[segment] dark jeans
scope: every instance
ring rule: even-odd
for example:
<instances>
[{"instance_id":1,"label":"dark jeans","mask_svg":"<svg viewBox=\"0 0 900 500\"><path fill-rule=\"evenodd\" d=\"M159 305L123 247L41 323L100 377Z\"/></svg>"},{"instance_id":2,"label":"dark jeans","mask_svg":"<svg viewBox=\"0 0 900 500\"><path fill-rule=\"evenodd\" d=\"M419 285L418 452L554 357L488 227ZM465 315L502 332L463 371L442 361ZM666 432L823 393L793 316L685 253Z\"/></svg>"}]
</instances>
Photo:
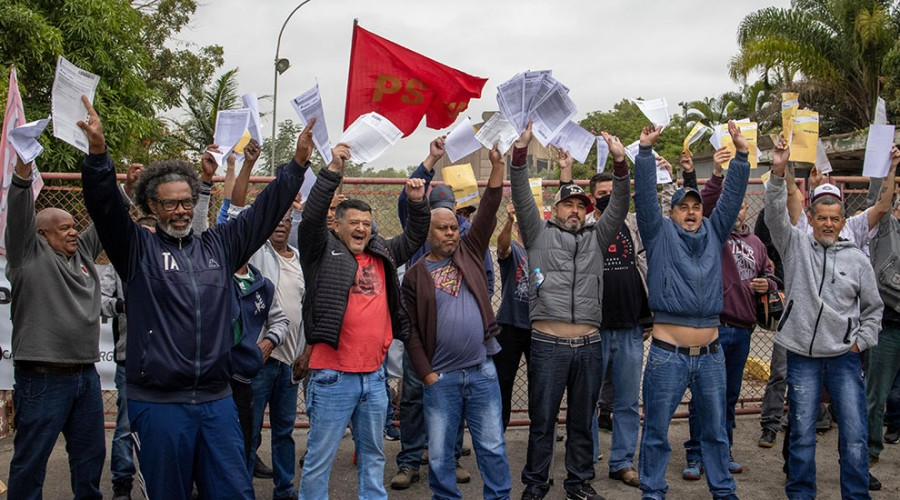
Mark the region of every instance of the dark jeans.
<instances>
[{"instance_id":1,"label":"dark jeans","mask_svg":"<svg viewBox=\"0 0 900 500\"><path fill-rule=\"evenodd\" d=\"M237 409L237 413L243 441L244 459L252 476L255 460L251 460L251 448L253 433L253 413L252 404L253 394L251 384L238 381L233 378L229 381L232 389L232 396Z\"/></svg>"},{"instance_id":2,"label":"dark jeans","mask_svg":"<svg viewBox=\"0 0 900 500\"><path fill-rule=\"evenodd\" d=\"M416 374L405 351L403 357L403 379L400 404L400 434L401 450L398 454L396 460L398 467L407 467L418 471L428 438L425 421L425 414L423 400L423 384ZM464 420L459 427L457 440L455 448L455 458L460 458L464 432Z\"/></svg>"},{"instance_id":3,"label":"dark jeans","mask_svg":"<svg viewBox=\"0 0 900 500\"><path fill-rule=\"evenodd\" d=\"M884 328L879 335L877 345L866 352L866 365L865 369L866 393L868 416L868 439L869 455L878 459L884 447L883 436L884 415L887 399L895 380L900 372L900 329Z\"/></svg>"},{"instance_id":4,"label":"dark jeans","mask_svg":"<svg viewBox=\"0 0 900 500\"><path fill-rule=\"evenodd\" d=\"M530 364L531 341L531 330L519 328L506 324L501 324L501 332L496 338L502 350L493 356L493 359L498 375L502 405L503 430L507 429L511 416L511 399L522 356L525 357L526 365Z\"/></svg>"},{"instance_id":5,"label":"dark jeans","mask_svg":"<svg viewBox=\"0 0 900 500\"><path fill-rule=\"evenodd\" d=\"M894 380L893 385L887 400L886 411L884 417L884 425L891 429L900 428L900 373L898 373Z\"/></svg>"},{"instance_id":6,"label":"dark jeans","mask_svg":"<svg viewBox=\"0 0 900 500\"><path fill-rule=\"evenodd\" d=\"M13 399L16 412L14 450L9 473L9 499L41 499L48 459L61 432L65 438L70 470L72 491L74 499L101 499L100 481L106 453L103 408L99 376L93 366L75 375L53 375L37 373L16 367L14 374L15 382Z\"/></svg>"},{"instance_id":7,"label":"dark jeans","mask_svg":"<svg viewBox=\"0 0 900 500\"><path fill-rule=\"evenodd\" d=\"M134 460L134 445L130 430L130 422L128 418L125 375L125 365L116 365L115 380L117 392L116 406L117 404L116 425L111 445L110 462L111 478L113 483L131 485L136 471Z\"/></svg>"},{"instance_id":8,"label":"dark jeans","mask_svg":"<svg viewBox=\"0 0 900 500\"><path fill-rule=\"evenodd\" d=\"M522 480L527 490L544 496L550 490L549 479L557 421L563 393L567 393L566 436L566 453L565 460L567 475L564 486L568 490L576 490L594 477L592 450L593 446L592 423L596 420L595 413L599 392L602 355L599 332L576 339L563 339L532 331L531 361L528 370L529 414L531 421L526 462L522 475Z\"/></svg>"},{"instance_id":9,"label":"dark jeans","mask_svg":"<svg viewBox=\"0 0 900 500\"><path fill-rule=\"evenodd\" d=\"M773 350L770 365L770 376L764 392L761 410L760 423L762 429L769 429L777 433L781 427L782 418L784 414L786 392L787 356L785 348L773 342Z\"/></svg>"}]
</instances>

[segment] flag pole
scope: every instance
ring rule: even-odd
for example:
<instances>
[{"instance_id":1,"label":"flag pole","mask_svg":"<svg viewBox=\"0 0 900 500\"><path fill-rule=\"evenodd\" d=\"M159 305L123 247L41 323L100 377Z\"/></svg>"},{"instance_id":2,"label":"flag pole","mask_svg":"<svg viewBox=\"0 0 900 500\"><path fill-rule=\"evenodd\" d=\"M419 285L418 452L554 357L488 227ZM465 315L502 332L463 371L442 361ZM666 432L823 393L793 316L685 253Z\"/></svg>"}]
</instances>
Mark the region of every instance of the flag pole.
<instances>
[{"instance_id":1,"label":"flag pole","mask_svg":"<svg viewBox=\"0 0 900 500\"><path fill-rule=\"evenodd\" d=\"M354 18L353 23L352 35L351 50L348 68L347 92L345 105L344 130L348 127L347 118L349 115L350 95L351 79L352 73L354 52L356 44L358 22L358 18Z\"/></svg>"}]
</instances>

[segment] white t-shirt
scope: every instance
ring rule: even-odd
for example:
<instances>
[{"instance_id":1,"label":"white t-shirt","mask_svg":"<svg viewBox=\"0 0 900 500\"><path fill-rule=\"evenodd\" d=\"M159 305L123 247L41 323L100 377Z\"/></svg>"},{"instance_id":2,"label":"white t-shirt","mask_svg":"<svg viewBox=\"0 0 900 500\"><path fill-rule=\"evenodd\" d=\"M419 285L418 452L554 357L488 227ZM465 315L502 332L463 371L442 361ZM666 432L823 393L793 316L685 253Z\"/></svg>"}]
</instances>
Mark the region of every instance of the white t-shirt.
<instances>
[{"instance_id":1,"label":"white t-shirt","mask_svg":"<svg viewBox=\"0 0 900 500\"><path fill-rule=\"evenodd\" d=\"M299 260L295 252L290 260L276 253L280 269L278 285L275 292L285 314L290 322L289 333L284 340L282 345L275 348L272 353L272 357L290 366L302 352L305 347L305 340L302 327L302 301L305 289L304 279Z\"/></svg>"}]
</instances>

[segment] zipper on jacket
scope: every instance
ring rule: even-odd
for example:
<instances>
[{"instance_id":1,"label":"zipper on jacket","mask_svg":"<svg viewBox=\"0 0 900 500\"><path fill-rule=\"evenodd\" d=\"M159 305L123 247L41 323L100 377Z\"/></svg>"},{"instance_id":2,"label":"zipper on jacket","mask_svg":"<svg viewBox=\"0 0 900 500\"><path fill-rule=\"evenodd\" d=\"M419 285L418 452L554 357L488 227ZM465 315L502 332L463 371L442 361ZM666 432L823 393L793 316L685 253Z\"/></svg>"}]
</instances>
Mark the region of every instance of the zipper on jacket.
<instances>
[{"instance_id":1,"label":"zipper on jacket","mask_svg":"<svg viewBox=\"0 0 900 500\"><path fill-rule=\"evenodd\" d=\"M787 305L779 321L777 326L776 331L780 332L783 328L785 324L792 309L793 304L793 300L790 300Z\"/></svg>"},{"instance_id":2,"label":"zipper on jacket","mask_svg":"<svg viewBox=\"0 0 900 500\"><path fill-rule=\"evenodd\" d=\"M820 301L820 307L817 316L812 337L810 343L808 351L810 358L812 355L814 343L817 334L818 327L824 307L824 303L821 299L822 290L824 284L827 266L827 257L828 247L824 248L823 256L822 275L818 292L818 297Z\"/></svg>"},{"instance_id":3,"label":"zipper on jacket","mask_svg":"<svg viewBox=\"0 0 900 500\"><path fill-rule=\"evenodd\" d=\"M852 328L852 318L848 317L847 322L847 326L845 334L843 341L844 344L849 344L850 342L850 336Z\"/></svg>"},{"instance_id":4,"label":"zipper on jacket","mask_svg":"<svg viewBox=\"0 0 900 500\"><path fill-rule=\"evenodd\" d=\"M577 274L577 262L578 244L577 235L573 235L575 242L575 250L572 261L573 265L573 273L571 285L571 323L574 324L576 323L575 318L575 293Z\"/></svg>"},{"instance_id":5,"label":"zipper on jacket","mask_svg":"<svg viewBox=\"0 0 900 500\"><path fill-rule=\"evenodd\" d=\"M195 376L192 394L192 403L197 403L197 394L201 369L201 362L200 358L201 348L201 323L200 296L191 259L186 257L181 246L181 240L179 240L179 250L184 260L188 263L188 267L195 300Z\"/></svg>"}]
</instances>

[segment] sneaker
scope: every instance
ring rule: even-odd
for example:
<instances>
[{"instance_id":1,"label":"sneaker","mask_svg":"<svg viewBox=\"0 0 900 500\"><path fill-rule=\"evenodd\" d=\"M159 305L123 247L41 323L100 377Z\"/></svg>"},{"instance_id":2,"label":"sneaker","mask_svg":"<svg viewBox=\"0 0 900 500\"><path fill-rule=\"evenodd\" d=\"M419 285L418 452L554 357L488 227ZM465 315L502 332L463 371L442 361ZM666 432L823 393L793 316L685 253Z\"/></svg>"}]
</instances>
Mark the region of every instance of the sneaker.
<instances>
[{"instance_id":1,"label":"sneaker","mask_svg":"<svg viewBox=\"0 0 900 500\"><path fill-rule=\"evenodd\" d=\"M456 462L456 467L455 471L456 475L456 482L460 484L469 483L471 479L470 473L462 466L458 460Z\"/></svg>"},{"instance_id":2,"label":"sneaker","mask_svg":"<svg viewBox=\"0 0 900 500\"><path fill-rule=\"evenodd\" d=\"M896 444L900 443L900 427L888 427L883 439L884 443L891 444Z\"/></svg>"},{"instance_id":3,"label":"sneaker","mask_svg":"<svg viewBox=\"0 0 900 500\"><path fill-rule=\"evenodd\" d=\"M599 495L588 483L584 483L578 490L574 491L566 489L566 500L606 500L604 496Z\"/></svg>"},{"instance_id":4,"label":"sneaker","mask_svg":"<svg viewBox=\"0 0 900 500\"><path fill-rule=\"evenodd\" d=\"M392 477L390 484L391 488L397 490L402 490L408 488L411 484L419 481L420 477L419 470L404 466L399 468L398 472Z\"/></svg>"},{"instance_id":5,"label":"sneaker","mask_svg":"<svg viewBox=\"0 0 900 500\"><path fill-rule=\"evenodd\" d=\"M543 500L544 496L542 494L526 489L521 496L521 500Z\"/></svg>"},{"instance_id":6,"label":"sneaker","mask_svg":"<svg viewBox=\"0 0 900 500\"><path fill-rule=\"evenodd\" d=\"M398 428L391 424L384 427L384 439L391 441L397 441L400 437L400 433Z\"/></svg>"},{"instance_id":7,"label":"sneaker","mask_svg":"<svg viewBox=\"0 0 900 500\"><path fill-rule=\"evenodd\" d=\"M763 429L760 437L757 443L759 447L764 448L772 448L776 441L776 432L770 429Z\"/></svg>"},{"instance_id":8,"label":"sneaker","mask_svg":"<svg viewBox=\"0 0 900 500\"><path fill-rule=\"evenodd\" d=\"M131 480L126 481L119 481L113 482L113 500L131 500L131 493L133 484Z\"/></svg>"},{"instance_id":9,"label":"sneaker","mask_svg":"<svg viewBox=\"0 0 900 500\"><path fill-rule=\"evenodd\" d=\"M869 472L869 478L868 491L878 491L882 489L882 483Z\"/></svg>"},{"instance_id":10,"label":"sneaker","mask_svg":"<svg viewBox=\"0 0 900 500\"><path fill-rule=\"evenodd\" d=\"M741 464L734 461L733 456L729 455L729 463L728 467L731 474L739 474L743 472L743 468Z\"/></svg>"},{"instance_id":11,"label":"sneaker","mask_svg":"<svg viewBox=\"0 0 900 500\"><path fill-rule=\"evenodd\" d=\"M625 484L632 487L639 487L640 481L637 471L632 467L626 467L626 468L613 472L609 472L609 478L619 480Z\"/></svg>"},{"instance_id":12,"label":"sneaker","mask_svg":"<svg viewBox=\"0 0 900 500\"><path fill-rule=\"evenodd\" d=\"M612 432L612 418L610 414L606 413L598 413L598 428L605 431Z\"/></svg>"},{"instance_id":13,"label":"sneaker","mask_svg":"<svg viewBox=\"0 0 900 500\"><path fill-rule=\"evenodd\" d=\"M699 480L703 472L703 465L701 462L693 461L689 461L686 466L683 470L682 476L684 480Z\"/></svg>"},{"instance_id":14,"label":"sneaker","mask_svg":"<svg viewBox=\"0 0 900 500\"><path fill-rule=\"evenodd\" d=\"M273 477L273 470L264 463L260 457L257 454L255 457L255 462L253 474L254 477L262 479L268 479Z\"/></svg>"}]
</instances>

